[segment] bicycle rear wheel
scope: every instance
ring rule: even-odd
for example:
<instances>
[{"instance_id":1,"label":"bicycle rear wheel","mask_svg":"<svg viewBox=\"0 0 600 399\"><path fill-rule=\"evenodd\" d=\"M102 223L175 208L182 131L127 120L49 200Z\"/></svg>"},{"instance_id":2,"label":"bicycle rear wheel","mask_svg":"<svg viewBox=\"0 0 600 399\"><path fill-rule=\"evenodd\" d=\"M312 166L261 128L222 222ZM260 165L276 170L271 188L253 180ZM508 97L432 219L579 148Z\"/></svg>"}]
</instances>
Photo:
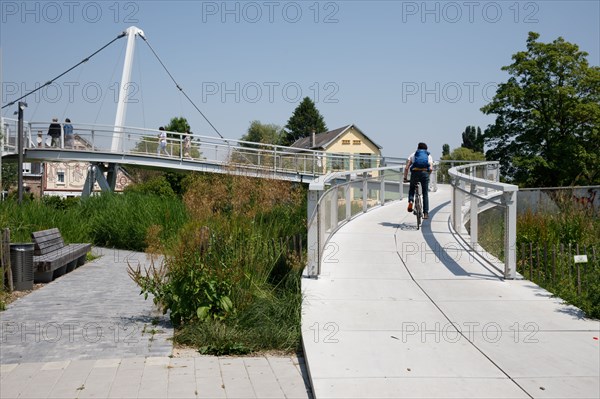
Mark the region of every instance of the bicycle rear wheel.
<instances>
[{"instance_id":1,"label":"bicycle rear wheel","mask_svg":"<svg viewBox=\"0 0 600 399\"><path fill-rule=\"evenodd\" d=\"M417 184L416 188L415 199L414 213L415 213L417 220L417 231L418 229L419 231L422 220L423 212L423 208L421 192L421 188L420 184Z\"/></svg>"}]
</instances>

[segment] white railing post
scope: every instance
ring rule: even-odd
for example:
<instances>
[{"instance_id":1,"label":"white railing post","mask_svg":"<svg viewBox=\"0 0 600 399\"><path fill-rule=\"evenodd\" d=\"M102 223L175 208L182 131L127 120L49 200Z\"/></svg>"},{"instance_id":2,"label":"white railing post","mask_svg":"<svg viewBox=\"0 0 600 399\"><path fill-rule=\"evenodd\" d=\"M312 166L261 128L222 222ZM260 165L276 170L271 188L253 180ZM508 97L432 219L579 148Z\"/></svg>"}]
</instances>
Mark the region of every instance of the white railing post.
<instances>
[{"instance_id":1,"label":"white railing post","mask_svg":"<svg viewBox=\"0 0 600 399\"><path fill-rule=\"evenodd\" d=\"M471 245L476 248L478 241L478 200L475 196L477 189L476 183L471 182L470 195L470 229Z\"/></svg>"},{"instance_id":2,"label":"white railing post","mask_svg":"<svg viewBox=\"0 0 600 399\"><path fill-rule=\"evenodd\" d=\"M404 172L402 168L400 168L399 171L399 200L403 200L404 182L404 177L403 172Z\"/></svg>"},{"instance_id":3,"label":"white railing post","mask_svg":"<svg viewBox=\"0 0 600 399\"><path fill-rule=\"evenodd\" d=\"M385 170L381 170L380 173L380 193L379 197L380 201L380 204L383 205L385 204Z\"/></svg>"},{"instance_id":4,"label":"white railing post","mask_svg":"<svg viewBox=\"0 0 600 399\"><path fill-rule=\"evenodd\" d=\"M332 193L332 197L330 207L330 221L331 229L332 231L336 230L338 223L338 191L336 188Z\"/></svg>"},{"instance_id":5,"label":"white railing post","mask_svg":"<svg viewBox=\"0 0 600 399\"><path fill-rule=\"evenodd\" d=\"M462 191L459 190L461 182L457 178L452 187L452 192L453 196L452 200L453 210L452 218L453 224L454 229L458 232L462 232L462 213L463 195Z\"/></svg>"},{"instance_id":6,"label":"white railing post","mask_svg":"<svg viewBox=\"0 0 600 399\"><path fill-rule=\"evenodd\" d=\"M362 197L363 201L363 212L367 212L368 208L367 204L368 198L368 176L367 178L368 173L367 172L363 172L363 180L362 185L363 189L363 193Z\"/></svg>"},{"instance_id":7,"label":"white railing post","mask_svg":"<svg viewBox=\"0 0 600 399\"><path fill-rule=\"evenodd\" d=\"M352 216L351 211L351 203L352 199L351 192L352 194L351 181L351 176L349 173L346 177L347 183L345 187L345 196L346 206L345 213L346 217L345 220L348 221L350 220Z\"/></svg>"},{"instance_id":8,"label":"white railing post","mask_svg":"<svg viewBox=\"0 0 600 399\"><path fill-rule=\"evenodd\" d=\"M430 177L430 181L429 188L430 186L430 191L437 192L438 189L437 184L437 177L438 173L439 163L434 163L433 169L431 174Z\"/></svg>"},{"instance_id":9,"label":"white railing post","mask_svg":"<svg viewBox=\"0 0 600 399\"><path fill-rule=\"evenodd\" d=\"M517 216L517 190L513 191L506 191L503 195L504 204L506 205L505 218L505 238L504 247L505 267L504 278L513 279L516 277L516 238Z\"/></svg>"},{"instance_id":10,"label":"white railing post","mask_svg":"<svg viewBox=\"0 0 600 399\"><path fill-rule=\"evenodd\" d=\"M319 200L323 192L324 185L315 185L312 183L309 188L307 202L307 219L309 223L307 231L307 268L309 277L318 277L320 266L320 256L319 233L320 233Z\"/></svg>"}]
</instances>

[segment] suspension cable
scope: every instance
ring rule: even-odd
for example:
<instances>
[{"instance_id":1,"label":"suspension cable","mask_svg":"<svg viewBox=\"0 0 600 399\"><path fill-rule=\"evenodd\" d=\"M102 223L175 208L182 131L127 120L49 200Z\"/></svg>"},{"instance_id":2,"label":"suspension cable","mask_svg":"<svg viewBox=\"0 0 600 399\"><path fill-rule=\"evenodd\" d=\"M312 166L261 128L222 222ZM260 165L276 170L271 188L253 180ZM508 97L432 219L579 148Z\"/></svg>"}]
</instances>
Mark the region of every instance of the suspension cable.
<instances>
[{"instance_id":1,"label":"suspension cable","mask_svg":"<svg viewBox=\"0 0 600 399\"><path fill-rule=\"evenodd\" d=\"M206 121L220 137L220 138L224 138L214 125L210 121L185 92L181 86L177 82L169 71L164 64L158 55L144 36L140 35L140 36L148 46L154 55L165 70L171 79L175 84L177 88L186 98L192 105L202 116Z\"/></svg>"},{"instance_id":2,"label":"suspension cable","mask_svg":"<svg viewBox=\"0 0 600 399\"><path fill-rule=\"evenodd\" d=\"M123 32L116 37L116 38L112 40L90 55L75 65L59 75L45 83L45 84L35 89L15 100L3 106L1 109L14 105L17 102L28 96L49 85L66 74L80 65L86 62L98 53L103 50L114 42L123 37L126 36L126 32Z\"/></svg>"}]
</instances>

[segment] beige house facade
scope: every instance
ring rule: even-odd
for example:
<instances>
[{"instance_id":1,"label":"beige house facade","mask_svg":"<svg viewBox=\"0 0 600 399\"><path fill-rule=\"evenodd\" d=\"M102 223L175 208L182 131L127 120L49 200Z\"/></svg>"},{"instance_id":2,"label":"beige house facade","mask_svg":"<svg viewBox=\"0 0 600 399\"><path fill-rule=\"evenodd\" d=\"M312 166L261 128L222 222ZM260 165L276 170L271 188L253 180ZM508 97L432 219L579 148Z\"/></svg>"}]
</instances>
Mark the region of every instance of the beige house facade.
<instances>
[{"instance_id":1,"label":"beige house facade","mask_svg":"<svg viewBox=\"0 0 600 399\"><path fill-rule=\"evenodd\" d=\"M47 162L43 164L44 170L42 184L42 190L44 195L52 195L64 197L72 197L81 196L83 190L87 175L89 164L84 162L72 161L74 162ZM131 181L130 177L124 173L122 169L118 170L115 192L122 192ZM101 191L100 186L95 182L93 191L97 192Z\"/></svg>"},{"instance_id":2,"label":"beige house facade","mask_svg":"<svg viewBox=\"0 0 600 399\"><path fill-rule=\"evenodd\" d=\"M354 170L380 167L382 147L377 144L372 140L361 130L354 123L340 128L306 137L300 139L293 143L291 147L302 149L307 149L319 151L324 151L326 155L320 166L325 170Z\"/></svg>"}]
</instances>

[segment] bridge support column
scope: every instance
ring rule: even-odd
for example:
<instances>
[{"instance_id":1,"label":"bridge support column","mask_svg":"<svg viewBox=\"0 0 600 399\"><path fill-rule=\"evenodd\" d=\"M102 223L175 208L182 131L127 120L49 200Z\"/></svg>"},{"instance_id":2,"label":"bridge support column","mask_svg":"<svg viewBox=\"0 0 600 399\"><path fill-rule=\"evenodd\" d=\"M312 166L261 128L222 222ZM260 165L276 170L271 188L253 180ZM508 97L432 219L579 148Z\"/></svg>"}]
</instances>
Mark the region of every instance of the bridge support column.
<instances>
[{"instance_id":1,"label":"bridge support column","mask_svg":"<svg viewBox=\"0 0 600 399\"><path fill-rule=\"evenodd\" d=\"M108 179L104 176L104 172L106 172L110 179L114 175L114 182L116 182L116 176L118 169L118 164L109 164L108 167L98 163L93 163L88 167L88 171L82 192L82 197L85 198L89 197L93 191L94 184L98 183L102 191L114 191L114 184L112 187Z\"/></svg>"},{"instance_id":2,"label":"bridge support column","mask_svg":"<svg viewBox=\"0 0 600 399\"><path fill-rule=\"evenodd\" d=\"M107 170L107 180L110 191L115 191L118 172L119 170L119 165L117 164L109 164Z\"/></svg>"}]
</instances>

